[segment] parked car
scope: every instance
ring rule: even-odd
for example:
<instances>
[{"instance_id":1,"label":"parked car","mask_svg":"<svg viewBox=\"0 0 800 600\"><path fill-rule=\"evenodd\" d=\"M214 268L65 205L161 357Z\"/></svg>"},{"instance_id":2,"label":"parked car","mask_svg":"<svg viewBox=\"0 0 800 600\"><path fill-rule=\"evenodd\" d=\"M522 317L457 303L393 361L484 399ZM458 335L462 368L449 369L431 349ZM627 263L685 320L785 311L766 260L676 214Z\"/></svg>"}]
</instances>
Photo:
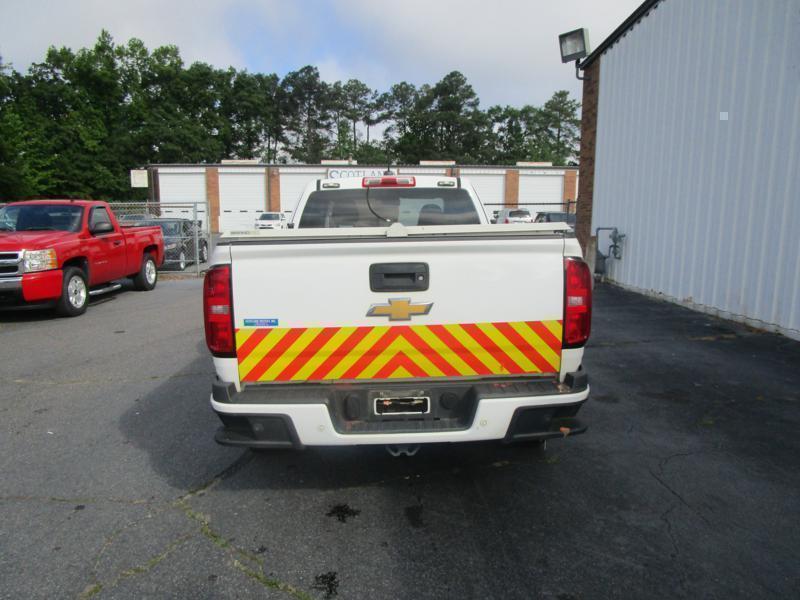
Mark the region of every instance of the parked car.
<instances>
[{"instance_id":1,"label":"parked car","mask_svg":"<svg viewBox=\"0 0 800 600\"><path fill-rule=\"evenodd\" d=\"M273 229L285 229L287 221L284 213L276 212L264 212L255 220L255 227L258 230Z\"/></svg>"},{"instance_id":2,"label":"parked car","mask_svg":"<svg viewBox=\"0 0 800 600\"><path fill-rule=\"evenodd\" d=\"M118 222L123 225L129 225L139 223L143 221L151 219L156 218L154 215L147 213L125 213L117 216Z\"/></svg>"},{"instance_id":3,"label":"parked car","mask_svg":"<svg viewBox=\"0 0 800 600\"><path fill-rule=\"evenodd\" d=\"M153 290L157 281L157 268L164 260L164 242L160 227L121 227L107 202L83 200L39 200L11 203L0 209L0 305L14 307L53 306L63 316L76 316L85 312L89 297L119 289L122 285L114 281L127 277L132 279L138 290Z\"/></svg>"},{"instance_id":4,"label":"parked car","mask_svg":"<svg viewBox=\"0 0 800 600\"><path fill-rule=\"evenodd\" d=\"M413 454L420 444L493 440L538 442L585 432L586 426L575 417L590 393L582 358L590 327L592 278L577 241L566 225L492 225L467 178L389 176L313 181L305 188L289 228L268 237L246 232L223 234L218 242L204 284L205 335L217 374L210 402L223 424L215 436L218 443L259 448L383 444L393 453ZM281 270L280 286L270 274Z\"/></svg>"},{"instance_id":5,"label":"parked car","mask_svg":"<svg viewBox=\"0 0 800 600\"><path fill-rule=\"evenodd\" d=\"M562 212L544 212L542 213L538 213L534 221L537 223L541 223L564 222L574 228L576 221L576 216L574 213Z\"/></svg>"},{"instance_id":6,"label":"parked car","mask_svg":"<svg viewBox=\"0 0 800 600\"><path fill-rule=\"evenodd\" d=\"M188 263L195 261L195 235L198 239L197 243L200 264L208 261L208 243L201 231L190 219L172 218L156 218L139 222L136 224L150 226L157 226L161 228L164 239L165 257L164 263L165 267L181 271L185 269Z\"/></svg>"},{"instance_id":7,"label":"parked car","mask_svg":"<svg viewBox=\"0 0 800 600\"><path fill-rule=\"evenodd\" d=\"M499 224L520 223L533 223L533 218L530 212L526 209L513 208L509 209L507 208L499 211L495 222Z\"/></svg>"}]
</instances>

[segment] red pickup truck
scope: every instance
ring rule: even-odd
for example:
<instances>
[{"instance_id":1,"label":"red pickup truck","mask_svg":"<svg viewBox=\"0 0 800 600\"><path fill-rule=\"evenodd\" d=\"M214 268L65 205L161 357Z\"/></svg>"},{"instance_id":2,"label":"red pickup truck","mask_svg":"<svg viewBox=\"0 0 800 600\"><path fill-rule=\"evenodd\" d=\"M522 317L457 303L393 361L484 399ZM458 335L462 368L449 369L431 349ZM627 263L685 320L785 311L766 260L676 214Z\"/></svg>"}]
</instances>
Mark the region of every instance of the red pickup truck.
<instances>
[{"instance_id":1,"label":"red pickup truck","mask_svg":"<svg viewBox=\"0 0 800 600\"><path fill-rule=\"evenodd\" d=\"M85 312L89 297L118 289L122 286L114 281L127 277L132 278L136 289L152 291L157 281L157 268L164 260L164 243L160 227L121 227L107 202L86 200L36 200L6 204L0 211L0 307L53 306L62 316L76 316Z\"/></svg>"}]
</instances>

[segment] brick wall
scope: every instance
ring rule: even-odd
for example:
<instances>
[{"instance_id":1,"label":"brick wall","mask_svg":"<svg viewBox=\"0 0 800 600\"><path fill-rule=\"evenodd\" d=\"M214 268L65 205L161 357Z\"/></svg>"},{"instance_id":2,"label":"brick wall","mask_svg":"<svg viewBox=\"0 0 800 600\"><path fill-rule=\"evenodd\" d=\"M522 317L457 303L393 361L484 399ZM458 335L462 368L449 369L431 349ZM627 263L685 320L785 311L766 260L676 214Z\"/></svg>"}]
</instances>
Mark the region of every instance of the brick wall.
<instances>
[{"instance_id":1,"label":"brick wall","mask_svg":"<svg viewBox=\"0 0 800 600\"><path fill-rule=\"evenodd\" d=\"M570 212L575 212L575 206L574 202L577 197L577 170L564 170L563 194L564 208Z\"/></svg>"},{"instance_id":2,"label":"brick wall","mask_svg":"<svg viewBox=\"0 0 800 600\"><path fill-rule=\"evenodd\" d=\"M207 167L205 175L206 179L206 198L210 215L211 229L212 232L219 232L219 217L220 213L219 190L219 177L218 168L214 167Z\"/></svg>"},{"instance_id":3,"label":"brick wall","mask_svg":"<svg viewBox=\"0 0 800 600\"><path fill-rule=\"evenodd\" d=\"M515 169L508 169L505 174L504 204L508 207L514 207L518 206L519 196L519 171Z\"/></svg>"},{"instance_id":4,"label":"brick wall","mask_svg":"<svg viewBox=\"0 0 800 600\"><path fill-rule=\"evenodd\" d=\"M576 235L585 255L588 245L588 241L592 234L591 229L593 202L593 190L597 116L600 79L600 67L602 57L593 62L584 72L581 127L580 168L579 189L577 211Z\"/></svg>"},{"instance_id":5,"label":"brick wall","mask_svg":"<svg viewBox=\"0 0 800 600\"><path fill-rule=\"evenodd\" d=\"M270 212L281 212L280 199L280 170L276 167L269 167L267 170L267 210Z\"/></svg>"}]
</instances>

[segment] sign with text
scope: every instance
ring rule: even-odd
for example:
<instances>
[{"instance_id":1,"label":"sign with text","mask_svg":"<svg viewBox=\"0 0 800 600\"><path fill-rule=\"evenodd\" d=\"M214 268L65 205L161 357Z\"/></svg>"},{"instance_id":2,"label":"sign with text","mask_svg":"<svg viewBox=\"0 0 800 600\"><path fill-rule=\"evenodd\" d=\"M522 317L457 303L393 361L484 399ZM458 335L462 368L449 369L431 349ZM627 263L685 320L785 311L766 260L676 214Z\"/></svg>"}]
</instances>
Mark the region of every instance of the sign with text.
<instances>
[{"instance_id":1,"label":"sign with text","mask_svg":"<svg viewBox=\"0 0 800 600\"><path fill-rule=\"evenodd\" d=\"M147 170L141 169L130 170L130 175L131 187L136 188L148 188L148 175Z\"/></svg>"},{"instance_id":2,"label":"sign with text","mask_svg":"<svg viewBox=\"0 0 800 600\"><path fill-rule=\"evenodd\" d=\"M332 179L338 179L352 177L380 177L386 172L387 168L375 167L348 167L332 167L327 169L327 178ZM391 175L397 175L397 170L395 169L390 169Z\"/></svg>"}]
</instances>

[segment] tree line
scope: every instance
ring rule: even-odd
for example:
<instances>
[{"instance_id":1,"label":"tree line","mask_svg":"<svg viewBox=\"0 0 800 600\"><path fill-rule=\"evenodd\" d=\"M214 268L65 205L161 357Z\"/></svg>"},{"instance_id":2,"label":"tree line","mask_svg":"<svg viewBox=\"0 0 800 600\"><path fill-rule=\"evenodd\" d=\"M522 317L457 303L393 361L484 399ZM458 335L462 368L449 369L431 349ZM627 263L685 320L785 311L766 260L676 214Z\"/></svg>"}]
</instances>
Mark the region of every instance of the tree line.
<instances>
[{"instance_id":1,"label":"tree line","mask_svg":"<svg viewBox=\"0 0 800 600\"><path fill-rule=\"evenodd\" d=\"M564 91L557 91L543 106L494 106L482 111L477 93L460 72L453 71L433 85L398 82L382 93L355 79L330 84L322 80L316 66L306 66L282 77L231 68L221 69L199 62L186 66L176 46L163 46L149 51L138 38L118 45L104 30L93 47L78 50L50 47L43 62L32 64L25 74L0 63L0 200L39 195L71 195L113 199L142 199L147 190L130 189L129 170L149 164L178 163L215 163L227 158L258 159L271 163L301 162L316 163L325 158L352 158L363 164L414 164L422 160L448 159L463 164L510 164L524 160L569 164L577 155L579 139L578 103Z\"/></svg>"}]
</instances>

